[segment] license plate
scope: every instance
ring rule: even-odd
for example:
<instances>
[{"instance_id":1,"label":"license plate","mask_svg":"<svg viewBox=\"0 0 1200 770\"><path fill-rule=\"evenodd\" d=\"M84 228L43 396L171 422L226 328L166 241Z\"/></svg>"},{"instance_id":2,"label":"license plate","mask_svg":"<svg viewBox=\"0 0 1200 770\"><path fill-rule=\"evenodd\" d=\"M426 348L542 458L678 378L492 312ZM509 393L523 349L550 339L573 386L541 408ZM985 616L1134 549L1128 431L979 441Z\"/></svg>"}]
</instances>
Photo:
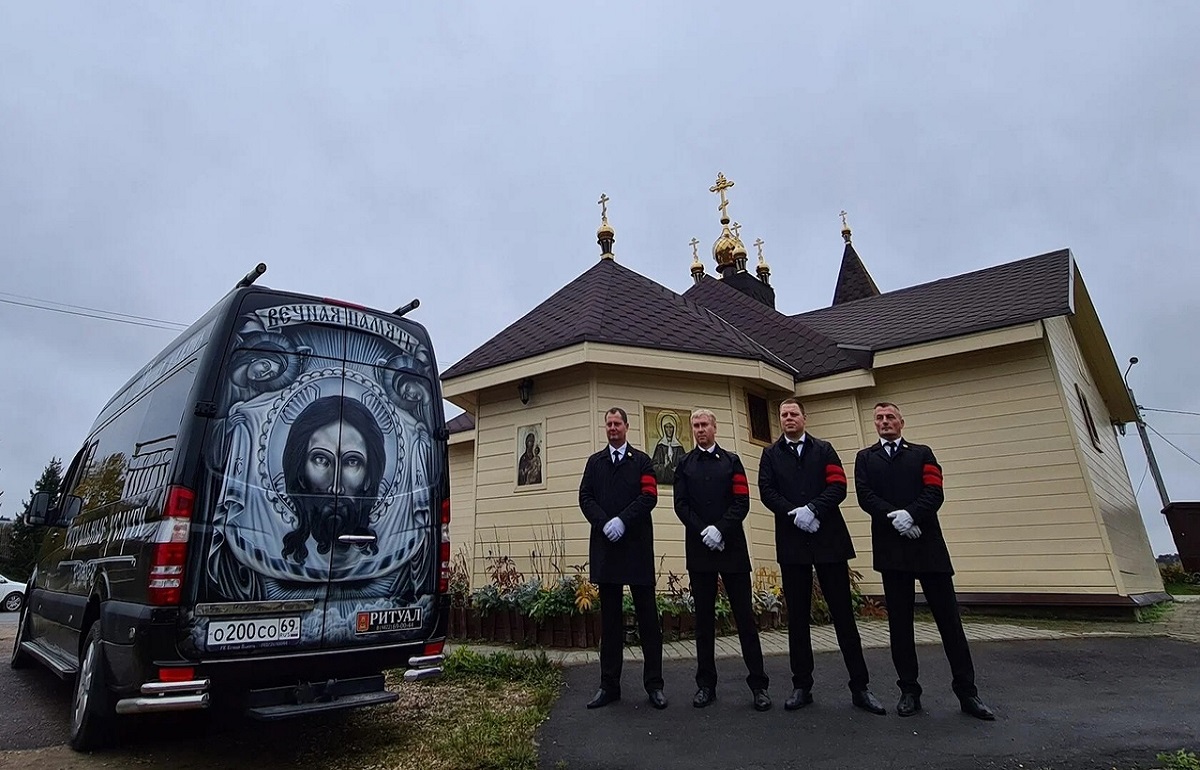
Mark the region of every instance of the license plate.
<instances>
[{"instance_id":1,"label":"license plate","mask_svg":"<svg viewBox=\"0 0 1200 770\"><path fill-rule=\"evenodd\" d=\"M250 646L277 644L298 640L301 634L301 624L299 615L290 617L243 619L239 620L213 621L209 623L207 634L207 647Z\"/></svg>"},{"instance_id":2,"label":"license plate","mask_svg":"<svg viewBox=\"0 0 1200 770\"><path fill-rule=\"evenodd\" d=\"M357 613L355 630L356 634L364 634L419 629L422 624L422 607L405 607L393 609L368 611L361 611Z\"/></svg>"}]
</instances>

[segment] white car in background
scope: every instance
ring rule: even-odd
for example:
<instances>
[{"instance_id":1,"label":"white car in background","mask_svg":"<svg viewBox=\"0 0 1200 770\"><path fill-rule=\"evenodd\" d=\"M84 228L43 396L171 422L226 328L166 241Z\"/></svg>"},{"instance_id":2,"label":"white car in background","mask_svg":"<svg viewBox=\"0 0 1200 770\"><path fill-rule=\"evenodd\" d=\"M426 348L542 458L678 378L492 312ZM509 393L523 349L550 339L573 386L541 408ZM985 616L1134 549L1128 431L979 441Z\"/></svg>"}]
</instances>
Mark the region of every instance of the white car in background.
<instances>
[{"instance_id":1,"label":"white car in background","mask_svg":"<svg viewBox=\"0 0 1200 770\"><path fill-rule=\"evenodd\" d=\"M7 612L15 612L19 610L21 606L24 594L24 584L10 579L0 574L0 610Z\"/></svg>"}]
</instances>

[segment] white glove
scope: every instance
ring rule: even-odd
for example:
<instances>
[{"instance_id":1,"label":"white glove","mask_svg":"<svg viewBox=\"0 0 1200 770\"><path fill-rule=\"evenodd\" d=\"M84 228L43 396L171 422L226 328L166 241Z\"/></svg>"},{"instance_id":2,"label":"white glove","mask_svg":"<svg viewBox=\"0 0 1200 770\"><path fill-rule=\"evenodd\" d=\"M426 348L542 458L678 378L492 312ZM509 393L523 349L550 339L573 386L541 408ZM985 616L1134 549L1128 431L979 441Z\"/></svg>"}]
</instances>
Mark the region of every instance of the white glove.
<instances>
[{"instance_id":1,"label":"white glove","mask_svg":"<svg viewBox=\"0 0 1200 770\"><path fill-rule=\"evenodd\" d=\"M895 529L902 534L909 530L914 524L912 516L905 510L899 510L888 514L888 518L892 520L892 523Z\"/></svg>"},{"instance_id":2,"label":"white glove","mask_svg":"<svg viewBox=\"0 0 1200 770\"><path fill-rule=\"evenodd\" d=\"M920 537L921 533L920 527L914 524L909 529L902 533L906 537L911 539L915 539Z\"/></svg>"},{"instance_id":3,"label":"white glove","mask_svg":"<svg viewBox=\"0 0 1200 770\"><path fill-rule=\"evenodd\" d=\"M603 531L606 537L612 542L617 542L623 535L625 531L625 527L623 521L618 517L614 517L607 522L604 526Z\"/></svg>"},{"instance_id":4,"label":"white glove","mask_svg":"<svg viewBox=\"0 0 1200 770\"><path fill-rule=\"evenodd\" d=\"M794 517L793 521L796 527L808 533L816 533L820 526L820 523L811 507L806 506L795 509L788 514Z\"/></svg>"},{"instance_id":5,"label":"white glove","mask_svg":"<svg viewBox=\"0 0 1200 770\"><path fill-rule=\"evenodd\" d=\"M705 545L712 550L723 550L723 537L718 529L712 525L708 525L701 533Z\"/></svg>"}]
</instances>

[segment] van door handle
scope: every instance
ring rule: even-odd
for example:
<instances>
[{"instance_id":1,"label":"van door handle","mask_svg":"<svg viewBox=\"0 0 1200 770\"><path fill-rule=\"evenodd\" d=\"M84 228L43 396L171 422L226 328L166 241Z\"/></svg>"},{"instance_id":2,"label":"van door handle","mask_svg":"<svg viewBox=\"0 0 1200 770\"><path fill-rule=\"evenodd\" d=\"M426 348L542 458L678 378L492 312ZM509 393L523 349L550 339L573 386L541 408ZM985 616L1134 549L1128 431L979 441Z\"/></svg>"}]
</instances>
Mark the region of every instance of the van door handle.
<instances>
[{"instance_id":1,"label":"van door handle","mask_svg":"<svg viewBox=\"0 0 1200 770\"><path fill-rule=\"evenodd\" d=\"M358 544L374 542L378 539L373 535L340 535L338 538L339 542L347 544Z\"/></svg>"}]
</instances>

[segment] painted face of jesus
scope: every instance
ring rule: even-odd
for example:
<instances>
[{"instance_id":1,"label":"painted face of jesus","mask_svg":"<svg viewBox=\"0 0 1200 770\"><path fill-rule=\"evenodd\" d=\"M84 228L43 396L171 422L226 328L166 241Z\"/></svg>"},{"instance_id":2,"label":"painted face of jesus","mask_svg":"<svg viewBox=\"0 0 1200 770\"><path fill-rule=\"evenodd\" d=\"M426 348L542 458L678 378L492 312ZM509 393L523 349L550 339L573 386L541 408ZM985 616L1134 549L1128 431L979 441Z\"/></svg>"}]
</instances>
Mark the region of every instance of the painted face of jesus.
<instances>
[{"instance_id":1,"label":"painted face of jesus","mask_svg":"<svg viewBox=\"0 0 1200 770\"><path fill-rule=\"evenodd\" d=\"M311 492L356 496L360 495L368 484L366 442L359 431L345 422L337 421L326 425L315 431L310 438L305 459L304 476Z\"/></svg>"}]
</instances>

